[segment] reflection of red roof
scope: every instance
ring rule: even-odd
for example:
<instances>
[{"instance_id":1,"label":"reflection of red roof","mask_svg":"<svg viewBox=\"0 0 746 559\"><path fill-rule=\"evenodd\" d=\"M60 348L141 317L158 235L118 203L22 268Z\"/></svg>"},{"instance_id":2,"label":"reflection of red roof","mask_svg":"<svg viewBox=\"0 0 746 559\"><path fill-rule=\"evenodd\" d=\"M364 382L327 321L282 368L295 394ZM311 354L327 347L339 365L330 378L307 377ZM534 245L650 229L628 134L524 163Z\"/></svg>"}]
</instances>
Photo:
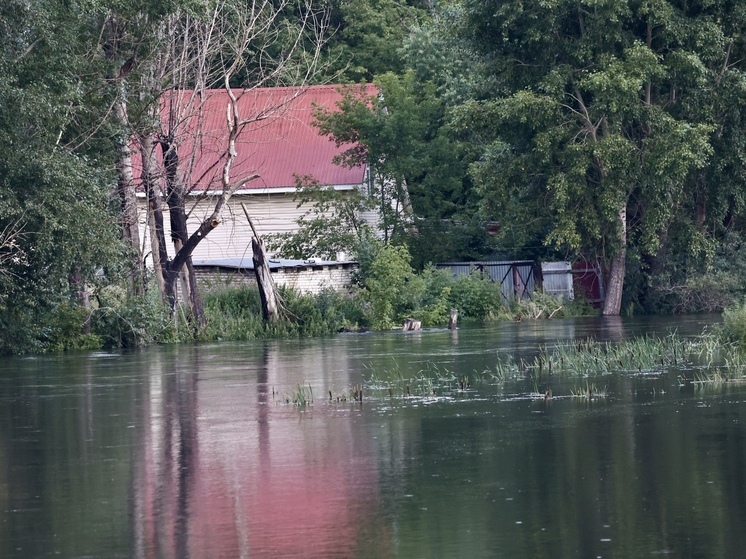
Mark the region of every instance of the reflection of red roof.
<instances>
[{"instance_id":1,"label":"reflection of red roof","mask_svg":"<svg viewBox=\"0 0 746 559\"><path fill-rule=\"evenodd\" d=\"M296 176L310 175L324 185L355 185L363 183L365 168L346 168L332 163L333 158L344 150L327 137L319 135L318 129L312 123L315 106L333 110L342 96L338 86L329 85L304 88L260 88L245 91L233 90L239 101L239 119L249 122L242 129L236 146L237 156L231 172L231 183L257 173L261 177L247 183L242 189L288 188L296 185ZM182 176L199 191L208 188L220 188L220 179L227 146L226 111L229 99L226 90L207 90L201 104L195 99L193 91L175 91L165 96L162 113L164 132L175 127ZM373 95L376 91L371 84L365 87L366 94ZM169 110L172 106L174 110L169 123ZM139 161L133 161L135 167L140 168Z\"/></svg>"}]
</instances>

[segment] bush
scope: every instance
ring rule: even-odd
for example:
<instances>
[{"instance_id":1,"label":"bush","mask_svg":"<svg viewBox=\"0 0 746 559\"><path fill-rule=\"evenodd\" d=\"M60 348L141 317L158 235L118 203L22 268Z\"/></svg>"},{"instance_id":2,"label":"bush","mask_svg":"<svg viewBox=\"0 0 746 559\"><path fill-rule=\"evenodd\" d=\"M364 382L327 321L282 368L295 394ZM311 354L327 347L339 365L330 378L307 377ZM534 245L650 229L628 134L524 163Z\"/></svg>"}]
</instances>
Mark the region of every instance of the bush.
<instances>
[{"instance_id":1,"label":"bush","mask_svg":"<svg viewBox=\"0 0 746 559\"><path fill-rule=\"evenodd\" d=\"M373 328L378 329L388 329L400 324L407 318L413 316L413 311L417 309L417 304L425 290L425 285L422 277L415 274L410 264L411 258L406 247L402 246L387 245L378 251L370 265L370 269L366 277L362 278L370 306L370 321Z\"/></svg>"},{"instance_id":2,"label":"bush","mask_svg":"<svg viewBox=\"0 0 746 559\"><path fill-rule=\"evenodd\" d=\"M138 297L127 297L121 289L109 288L98 293L99 308L93 311L91 318L92 329L101 339L105 347L130 348L156 343L169 343L191 339L187 331L178 329L175 321L171 319L169 311L162 302L156 290L152 289L145 295Z\"/></svg>"},{"instance_id":3,"label":"bush","mask_svg":"<svg viewBox=\"0 0 746 559\"><path fill-rule=\"evenodd\" d=\"M104 345L101 336L90 331L91 323L91 315L86 309L70 304L62 304L54 310L42 330L40 338L43 348L47 351L90 350L100 349Z\"/></svg>"},{"instance_id":4,"label":"bush","mask_svg":"<svg viewBox=\"0 0 746 559\"><path fill-rule=\"evenodd\" d=\"M720 336L725 340L735 342L742 346L746 345L746 300L726 308L723 312L723 321L720 327L719 332Z\"/></svg>"},{"instance_id":5,"label":"bush","mask_svg":"<svg viewBox=\"0 0 746 559\"><path fill-rule=\"evenodd\" d=\"M470 274L459 277L453 288L452 305L459 309L460 315L467 319L484 321L498 318L505 313L506 306L503 302L499 284L492 281L489 275L473 272Z\"/></svg>"}]
</instances>

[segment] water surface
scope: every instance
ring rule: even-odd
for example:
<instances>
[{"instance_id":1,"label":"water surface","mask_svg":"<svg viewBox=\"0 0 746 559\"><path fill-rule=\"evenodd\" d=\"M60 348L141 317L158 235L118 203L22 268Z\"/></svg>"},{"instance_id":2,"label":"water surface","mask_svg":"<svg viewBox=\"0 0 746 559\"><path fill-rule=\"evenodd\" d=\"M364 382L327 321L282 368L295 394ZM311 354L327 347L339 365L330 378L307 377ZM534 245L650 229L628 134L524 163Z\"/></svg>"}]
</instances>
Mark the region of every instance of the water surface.
<instances>
[{"instance_id":1,"label":"water surface","mask_svg":"<svg viewBox=\"0 0 746 559\"><path fill-rule=\"evenodd\" d=\"M571 397L583 379L544 377L475 385L459 391L459 378L493 367L498 354L528 355L557 340L596 338L617 341L633 335L697 334L713 317L688 318L614 321L591 319L501 324L450 331L345 335L330 339L149 348L141 351L18 358L0 361L0 557L278 557L361 558L458 557L493 558L538 557L740 557L746 547L746 387L735 384L698 389L678 384L676 371L593 379L607 394L593 400ZM430 388L405 381L419 373L453 380ZM289 402L301 390L314 404L300 408ZM349 401L353 386L364 384L363 403ZM532 394L553 388L551 401Z\"/></svg>"}]
</instances>

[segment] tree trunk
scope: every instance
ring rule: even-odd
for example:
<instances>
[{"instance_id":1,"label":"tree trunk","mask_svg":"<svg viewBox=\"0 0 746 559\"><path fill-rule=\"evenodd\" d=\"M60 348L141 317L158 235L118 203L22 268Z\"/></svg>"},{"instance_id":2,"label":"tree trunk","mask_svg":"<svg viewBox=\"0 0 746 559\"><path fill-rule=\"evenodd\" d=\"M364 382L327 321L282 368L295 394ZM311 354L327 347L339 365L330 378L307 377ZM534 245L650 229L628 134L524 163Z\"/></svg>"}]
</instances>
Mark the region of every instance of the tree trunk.
<instances>
[{"instance_id":1,"label":"tree trunk","mask_svg":"<svg viewBox=\"0 0 746 559\"><path fill-rule=\"evenodd\" d=\"M626 206L619 210L618 217L618 226L619 230L618 243L618 248L612 260L607 283L606 295L603 308L602 315L619 315L620 313L624 281L626 270L626 247L627 237Z\"/></svg>"},{"instance_id":2,"label":"tree trunk","mask_svg":"<svg viewBox=\"0 0 746 559\"><path fill-rule=\"evenodd\" d=\"M138 213L134 178L132 166L132 159L129 138L122 138L117 141L116 145L117 153L116 167L118 174L117 191L121 207L121 222L123 239L130 249L132 254L132 269L130 273L129 290L132 295L140 295L144 292L145 284L145 273L139 234ZM120 87L119 98L115 105L115 113L120 124L126 129L127 113L125 94L122 87Z\"/></svg>"},{"instance_id":3,"label":"tree trunk","mask_svg":"<svg viewBox=\"0 0 746 559\"><path fill-rule=\"evenodd\" d=\"M188 240L187 219L185 203L185 187L178 174L179 164L178 148L175 144L165 141L161 143L166 179L167 197L170 219L172 241L177 255L183 249ZM204 326L206 319L202 302L193 268L191 254L186 257L183 267L173 272L180 274L183 300L189 307L193 319L199 327Z\"/></svg>"},{"instance_id":4,"label":"tree trunk","mask_svg":"<svg viewBox=\"0 0 746 559\"><path fill-rule=\"evenodd\" d=\"M160 186L157 179L157 159L155 155L155 146L154 133L149 133L140 136L140 142L142 153L142 182L145 188L148 204L150 237L154 270L159 290L163 300L171 309L175 308L176 301L175 284L176 276L170 273L169 261L166 246L163 215Z\"/></svg>"},{"instance_id":5,"label":"tree trunk","mask_svg":"<svg viewBox=\"0 0 746 559\"><path fill-rule=\"evenodd\" d=\"M245 205L241 202L241 206L247 219L253 234L252 243L253 261L256 279L259 290L262 308L263 319L267 321L279 319L279 300L271 274L262 240L256 230Z\"/></svg>"},{"instance_id":6,"label":"tree trunk","mask_svg":"<svg viewBox=\"0 0 746 559\"><path fill-rule=\"evenodd\" d=\"M277 320L279 313L276 292L272 278L262 241L256 237L252 239L253 261L257 284L259 288L261 302L263 319L268 322Z\"/></svg>"},{"instance_id":7,"label":"tree trunk","mask_svg":"<svg viewBox=\"0 0 746 559\"><path fill-rule=\"evenodd\" d=\"M132 258L129 282L130 295L141 295L145 289L145 268L140 240L136 194L129 137L130 127L127 110L127 90L125 79L135 64L136 56L132 53L126 62L120 64L116 71L110 78L117 81L117 96L113 108L116 120L121 128L119 137L114 140L117 154L116 165L118 178L117 187L117 194L120 199L122 235L126 245L131 249ZM107 19L105 26L107 37L102 44L105 57L109 62L120 63L122 58L126 57L121 50L121 44L125 32L117 16L111 14Z\"/></svg>"}]
</instances>

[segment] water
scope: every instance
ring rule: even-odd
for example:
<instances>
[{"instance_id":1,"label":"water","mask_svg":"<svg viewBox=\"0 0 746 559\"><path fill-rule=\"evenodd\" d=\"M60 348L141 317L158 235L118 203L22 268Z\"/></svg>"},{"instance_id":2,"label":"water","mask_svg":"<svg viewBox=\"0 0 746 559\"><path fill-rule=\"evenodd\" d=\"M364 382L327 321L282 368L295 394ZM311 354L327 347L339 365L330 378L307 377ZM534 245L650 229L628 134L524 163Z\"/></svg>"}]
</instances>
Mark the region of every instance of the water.
<instances>
[{"instance_id":1,"label":"water","mask_svg":"<svg viewBox=\"0 0 746 559\"><path fill-rule=\"evenodd\" d=\"M746 387L735 384L696 390L678 386L675 372L601 379L608 396L590 401L569 396L580 380L541 379L554 393L552 400L530 397L539 383L532 379L475 386L463 392L437 386L435 395L418 385L407 398L403 382L391 384L393 390L366 390L363 404L343 400L353 386L371 378L411 378L418 370L456 378L493 366L498 353L530 354L551 341L592 337L617 340L636 334L698 333L713 317L668 320L608 321L593 319L505 324L451 331L346 335L334 339L150 348L142 351L8 359L0 361L0 557L119 557L198 558L231 557L389 558L740 557L746 545ZM295 396L299 385L313 389L314 405L302 409L285 402Z\"/></svg>"}]
</instances>

